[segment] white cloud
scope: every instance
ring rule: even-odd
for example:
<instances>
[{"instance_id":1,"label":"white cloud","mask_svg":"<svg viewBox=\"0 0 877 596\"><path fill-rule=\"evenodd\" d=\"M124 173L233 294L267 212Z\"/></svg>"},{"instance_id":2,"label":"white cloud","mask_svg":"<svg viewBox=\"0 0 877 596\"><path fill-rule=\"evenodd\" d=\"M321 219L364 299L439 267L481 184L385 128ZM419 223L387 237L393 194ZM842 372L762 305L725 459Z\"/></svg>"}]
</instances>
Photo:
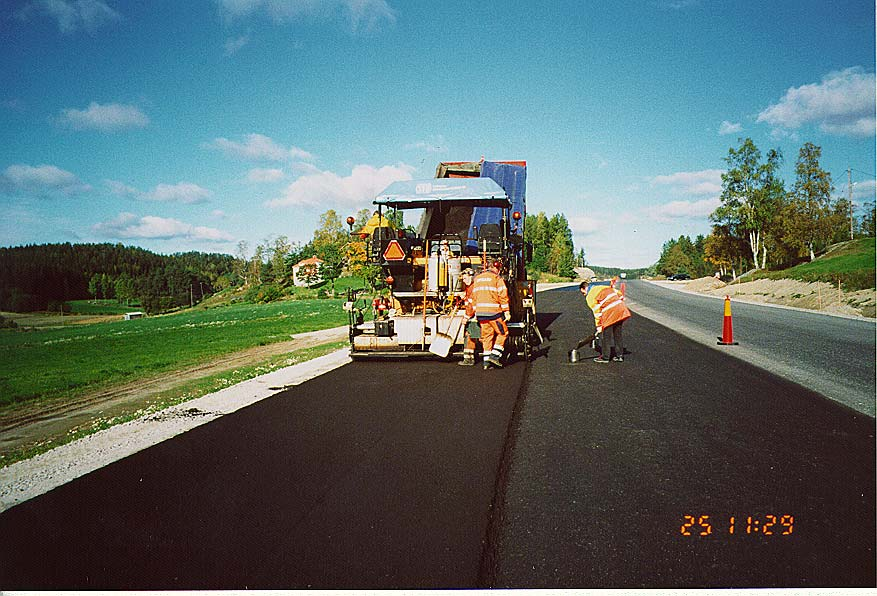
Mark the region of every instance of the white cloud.
<instances>
[{"instance_id":1,"label":"white cloud","mask_svg":"<svg viewBox=\"0 0 877 596\"><path fill-rule=\"evenodd\" d=\"M187 182L180 182L174 185L161 183L157 185L150 191L142 192L135 188L113 180L105 180L104 182L110 193L119 196L126 196L141 200L164 202L177 202L187 204L206 202L213 193L196 184Z\"/></svg>"},{"instance_id":2,"label":"white cloud","mask_svg":"<svg viewBox=\"0 0 877 596\"><path fill-rule=\"evenodd\" d=\"M14 16L21 21L28 21L34 14L43 14L55 20L62 33L72 33L82 29L92 33L102 26L121 20L121 14L111 8L102 0L32 0L14 12Z\"/></svg>"},{"instance_id":3,"label":"white cloud","mask_svg":"<svg viewBox=\"0 0 877 596\"><path fill-rule=\"evenodd\" d=\"M360 31L371 32L379 29L383 23L394 24L396 20L396 13L385 0L342 0L341 3L343 12L348 19L351 30L355 33Z\"/></svg>"},{"instance_id":4,"label":"white cloud","mask_svg":"<svg viewBox=\"0 0 877 596\"><path fill-rule=\"evenodd\" d=\"M7 167L2 176L3 182L2 186L16 192L28 194L42 195L59 192L70 195L90 191L91 186L81 183L73 173L59 168L53 165L45 165L33 166L22 164L15 164Z\"/></svg>"},{"instance_id":5,"label":"white cloud","mask_svg":"<svg viewBox=\"0 0 877 596\"><path fill-rule=\"evenodd\" d=\"M255 168L250 170L247 175L247 180L258 183L263 183L274 182L284 179L284 172L280 169L269 169Z\"/></svg>"},{"instance_id":6,"label":"white cloud","mask_svg":"<svg viewBox=\"0 0 877 596\"><path fill-rule=\"evenodd\" d=\"M796 129L807 123L817 123L822 131L833 134L857 136L873 136L875 132L875 73L865 73L859 66L839 71L831 72L823 78L821 82L788 89L778 103L771 105L760 113L757 118L757 122L765 122L777 128Z\"/></svg>"},{"instance_id":7,"label":"white cloud","mask_svg":"<svg viewBox=\"0 0 877 596\"><path fill-rule=\"evenodd\" d=\"M601 219L590 216L573 216L568 219L571 232L577 235L586 236L599 231L605 227L605 222Z\"/></svg>"},{"instance_id":8,"label":"white cloud","mask_svg":"<svg viewBox=\"0 0 877 596\"><path fill-rule=\"evenodd\" d=\"M734 134L742 132L743 128L741 123L732 123L724 119L720 125L718 132L721 136L722 135Z\"/></svg>"},{"instance_id":9,"label":"white cloud","mask_svg":"<svg viewBox=\"0 0 877 596\"><path fill-rule=\"evenodd\" d=\"M227 19L237 19L262 14L279 23L303 19L326 19L340 18L344 20L352 33L376 31L385 23L392 25L396 20L396 11L384 0L217 0L220 12Z\"/></svg>"},{"instance_id":10,"label":"white cloud","mask_svg":"<svg viewBox=\"0 0 877 596\"><path fill-rule=\"evenodd\" d=\"M250 42L250 35L244 35L233 38L228 38L224 44L225 54L226 56L230 56L238 52L242 48Z\"/></svg>"},{"instance_id":11,"label":"white cloud","mask_svg":"<svg viewBox=\"0 0 877 596\"><path fill-rule=\"evenodd\" d=\"M434 141L419 141L407 144L404 147L405 150L415 150L424 151L428 153L446 153L447 151L443 137L439 137Z\"/></svg>"},{"instance_id":12,"label":"white cloud","mask_svg":"<svg viewBox=\"0 0 877 596\"><path fill-rule=\"evenodd\" d=\"M105 185L111 194L118 196L136 196L140 194L138 190L121 182L112 180L104 180Z\"/></svg>"},{"instance_id":13,"label":"white cloud","mask_svg":"<svg viewBox=\"0 0 877 596\"><path fill-rule=\"evenodd\" d=\"M271 138L261 134L252 133L246 136L244 142L237 142L222 137L216 138L213 142L204 144L205 147L220 150L231 156L251 161L276 161L281 162L294 159L305 160L313 160L314 156L305 150L295 147L287 148L277 143Z\"/></svg>"},{"instance_id":14,"label":"white cloud","mask_svg":"<svg viewBox=\"0 0 877 596\"><path fill-rule=\"evenodd\" d=\"M108 132L130 128L142 128L148 125L150 119L137 107L132 105L114 104L100 104L93 102L84 111L73 108L63 109L58 119L61 125L77 130L97 130Z\"/></svg>"},{"instance_id":15,"label":"white cloud","mask_svg":"<svg viewBox=\"0 0 877 596\"><path fill-rule=\"evenodd\" d=\"M707 218L721 203L720 199L718 197L691 202L689 201L672 201L658 206L645 208L644 210L648 216L659 222L665 223L676 219L689 218Z\"/></svg>"},{"instance_id":16,"label":"white cloud","mask_svg":"<svg viewBox=\"0 0 877 596\"><path fill-rule=\"evenodd\" d=\"M877 194L877 181L873 180L869 180L867 181L853 182L853 188L852 195L854 203L861 201L875 201L875 194Z\"/></svg>"},{"instance_id":17,"label":"white cloud","mask_svg":"<svg viewBox=\"0 0 877 596\"><path fill-rule=\"evenodd\" d=\"M146 200L165 202L178 202L188 204L198 203L206 201L211 194L210 191L192 183L181 182L175 185L163 184L159 184L152 190L143 194L142 198Z\"/></svg>"},{"instance_id":18,"label":"white cloud","mask_svg":"<svg viewBox=\"0 0 877 596\"><path fill-rule=\"evenodd\" d=\"M695 7L699 7L701 4L700 0L653 0L652 5L657 7L657 8L669 10L675 10L679 11Z\"/></svg>"},{"instance_id":19,"label":"white cloud","mask_svg":"<svg viewBox=\"0 0 877 596\"><path fill-rule=\"evenodd\" d=\"M394 166L385 166L378 168L368 165L356 165L350 175L343 177L329 171L320 171L303 175L287 187L283 195L265 203L270 207L280 207L296 205L327 206L367 206L376 195L392 182L412 179L413 167L401 163Z\"/></svg>"},{"instance_id":20,"label":"white cloud","mask_svg":"<svg viewBox=\"0 0 877 596\"><path fill-rule=\"evenodd\" d=\"M649 183L653 186L666 186L675 192L686 195L701 195L720 194L722 189L721 182L722 170L713 169L690 172L680 172L668 175L655 176Z\"/></svg>"},{"instance_id":21,"label":"white cloud","mask_svg":"<svg viewBox=\"0 0 877 596\"><path fill-rule=\"evenodd\" d=\"M214 242L225 242L234 240L233 236L218 229L191 225L175 219L150 216L138 217L134 214L125 212L110 221L99 223L92 226L92 230L99 235L110 238L127 239L179 239L200 240Z\"/></svg>"}]
</instances>

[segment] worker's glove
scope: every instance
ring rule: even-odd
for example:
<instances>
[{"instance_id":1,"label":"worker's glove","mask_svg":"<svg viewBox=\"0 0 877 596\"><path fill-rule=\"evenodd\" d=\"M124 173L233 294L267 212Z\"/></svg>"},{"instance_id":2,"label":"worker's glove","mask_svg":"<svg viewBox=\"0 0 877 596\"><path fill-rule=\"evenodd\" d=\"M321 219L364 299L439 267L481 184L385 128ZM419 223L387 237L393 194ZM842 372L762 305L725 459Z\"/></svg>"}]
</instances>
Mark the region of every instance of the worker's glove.
<instances>
[{"instance_id":1,"label":"worker's glove","mask_svg":"<svg viewBox=\"0 0 877 596\"><path fill-rule=\"evenodd\" d=\"M505 320L507 322L511 320L511 315L510 311L504 311L503 316L503 317Z\"/></svg>"}]
</instances>

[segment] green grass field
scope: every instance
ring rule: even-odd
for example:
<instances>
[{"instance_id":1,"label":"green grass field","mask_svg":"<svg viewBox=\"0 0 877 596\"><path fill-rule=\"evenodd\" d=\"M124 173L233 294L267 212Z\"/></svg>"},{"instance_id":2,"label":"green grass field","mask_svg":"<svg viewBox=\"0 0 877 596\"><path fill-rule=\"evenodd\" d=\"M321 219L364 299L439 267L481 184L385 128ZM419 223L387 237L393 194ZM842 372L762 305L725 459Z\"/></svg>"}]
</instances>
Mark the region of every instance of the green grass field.
<instances>
[{"instance_id":1,"label":"green grass field","mask_svg":"<svg viewBox=\"0 0 877 596\"><path fill-rule=\"evenodd\" d=\"M340 299L278 301L265 305L242 304L127 321L120 321L25 331L0 329L0 407L35 399L49 399L75 395L97 388L134 380L204 362L221 355L257 346L288 340L293 334L339 326L348 322Z\"/></svg>"},{"instance_id":2,"label":"green grass field","mask_svg":"<svg viewBox=\"0 0 877 596\"><path fill-rule=\"evenodd\" d=\"M758 272L749 279L767 278L772 279L796 279L804 281L821 281L836 284L839 280L845 290L853 291L875 287L875 238L862 238L834 246L829 252L811 262L804 263L782 271Z\"/></svg>"},{"instance_id":3,"label":"green grass field","mask_svg":"<svg viewBox=\"0 0 877 596\"><path fill-rule=\"evenodd\" d=\"M139 305L121 305L115 300L74 300L66 302L70 307L70 314L99 315L113 315L126 313L140 310Z\"/></svg>"}]
</instances>

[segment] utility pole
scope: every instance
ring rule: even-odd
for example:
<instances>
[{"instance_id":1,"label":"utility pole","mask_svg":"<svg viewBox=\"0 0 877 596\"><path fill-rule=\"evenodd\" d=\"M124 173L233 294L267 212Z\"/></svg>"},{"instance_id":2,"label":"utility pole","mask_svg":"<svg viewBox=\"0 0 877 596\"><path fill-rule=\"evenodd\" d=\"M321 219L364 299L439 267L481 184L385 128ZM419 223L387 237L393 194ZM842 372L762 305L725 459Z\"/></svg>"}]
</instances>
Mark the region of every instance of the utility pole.
<instances>
[{"instance_id":1,"label":"utility pole","mask_svg":"<svg viewBox=\"0 0 877 596\"><path fill-rule=\"evenodd\" d=\"M848 198L850 213L850 240L853 240L854 236L854 229L853 231L854 221L853 211L852 192L851 169L852 168L848 168Z\"/></svg>"}]
</instances>

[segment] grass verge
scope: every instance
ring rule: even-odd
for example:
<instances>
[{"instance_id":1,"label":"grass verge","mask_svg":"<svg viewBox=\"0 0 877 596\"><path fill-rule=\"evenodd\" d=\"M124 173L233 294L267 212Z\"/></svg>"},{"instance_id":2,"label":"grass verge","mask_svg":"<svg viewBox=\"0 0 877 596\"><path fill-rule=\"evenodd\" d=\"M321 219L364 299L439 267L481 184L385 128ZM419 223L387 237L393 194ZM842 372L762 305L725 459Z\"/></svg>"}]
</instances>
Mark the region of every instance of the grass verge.
<instances>
[{"instance_id":1,"label":"grass verge","mask_svg":"<svg viewBox=\"0 0 877 596\"><path fill-rule=\"evenodd\" d=\"M100 315L116 315L141 310L140 304L130 305L123 305L114 300L102 300L72 300L67 303L69 305L71 314Z\"/></svg>"},{"instance_id":2,"label":"grass verge","mask_svg":"<svg viewBox=\"0 0 877 596\"><path fill-rule=\"evenodd\" d=\"M283 301L264 305L241 304L134 320L84 324L73 327L24 330L2 329L0 335L0 408L36 400L55 400L78 396L91 391L208 362L220 356L254 347L289 340L294 334L336 327L348 323L340 299Z\"/></svg>"},{"instance_id":3,"label":"grass verge","mask_svg":"<svg viewBox=\"0 0 877 596\"><path fill-rule=\"evenodd\" d=\"M36 443L0 455L0 468L28 459L45 452L117 425L144 417L161 411L169 407L195 399L221 390L246 380L272 372L281 368L308 361L330 353L349 345L347 341L339 341L303 349L272 357L247 366L186 382L151 397L144 403L137 404L119 414L109 417L97 417L85 424L74 427L62 435L45 438Z\"/></svg>"},{"instance_id":4,"label":"grass verge","mask_svg":"<svg viewBox=\"0 0 877 596\"><path fill-rule=\"evenodd\" d=\"M804 263L781 271L759 271L750 276L747 281L764 278L771 279L795 279L808 282L820 281L835 284L840 283L843 289L850 291L869 289L875 286L875 238L863 238L834 245L827 253L811 262Z\"/></svg>"}]
</instances>

